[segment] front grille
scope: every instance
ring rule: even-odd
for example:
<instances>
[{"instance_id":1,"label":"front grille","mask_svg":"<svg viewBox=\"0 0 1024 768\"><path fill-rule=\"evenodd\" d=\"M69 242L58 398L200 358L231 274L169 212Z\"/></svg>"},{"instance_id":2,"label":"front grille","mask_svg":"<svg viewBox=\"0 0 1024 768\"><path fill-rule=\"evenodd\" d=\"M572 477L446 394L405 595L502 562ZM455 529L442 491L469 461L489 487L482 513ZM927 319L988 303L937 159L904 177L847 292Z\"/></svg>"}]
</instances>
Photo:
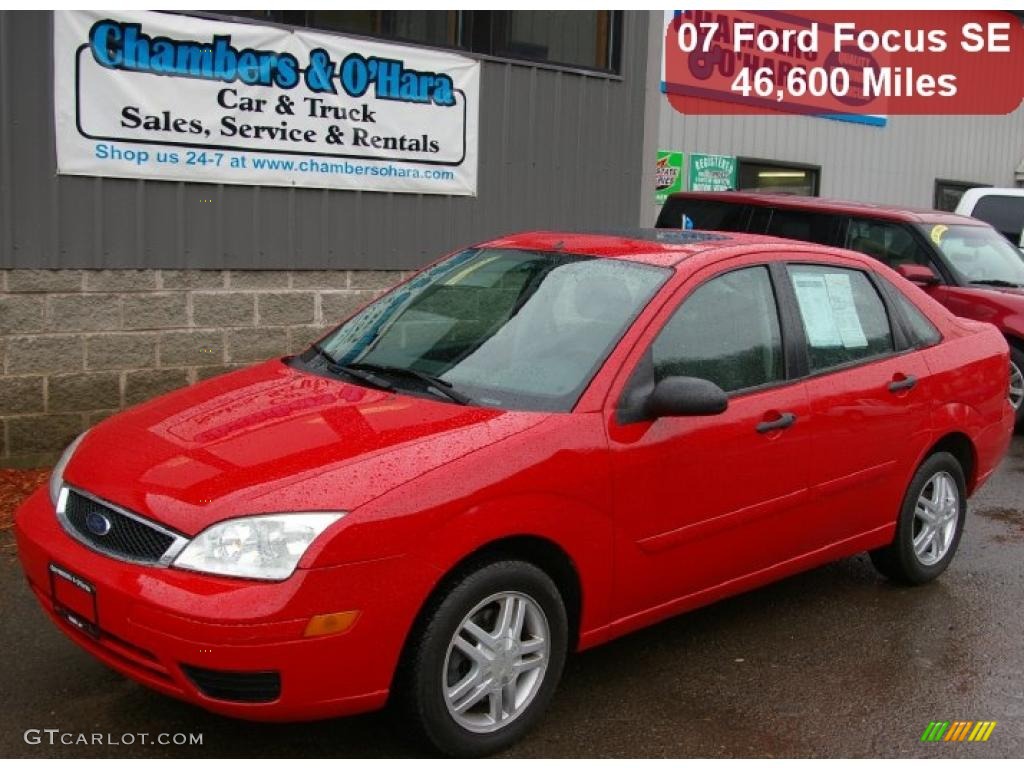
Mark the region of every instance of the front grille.
<instances>
[{"instance_id":1,"label":"front grille","mask_svg":"<svg viewBox=\"0 0 1024 768\"><path fill-rule=\"evenodd\" d=\"M82 541L95 549L111 556L142 563L158 563L177 538L151 525L122 513L112 507L67 488L62 514L67 524Z\"/></svg>"},{"instance_id":2,"label":"front grille","mask_svg":"<svg viewBox=\"0 0 1024 768\"><path fill-rule=\"evenodd\" d=\"M279 698L281 689L280 674L275 671L253 672L242 672L213 670L182 664L181 667L186 675L204 695L213 698L228 701L253 703L274 701Z\"/></svg>"}]
</instances>

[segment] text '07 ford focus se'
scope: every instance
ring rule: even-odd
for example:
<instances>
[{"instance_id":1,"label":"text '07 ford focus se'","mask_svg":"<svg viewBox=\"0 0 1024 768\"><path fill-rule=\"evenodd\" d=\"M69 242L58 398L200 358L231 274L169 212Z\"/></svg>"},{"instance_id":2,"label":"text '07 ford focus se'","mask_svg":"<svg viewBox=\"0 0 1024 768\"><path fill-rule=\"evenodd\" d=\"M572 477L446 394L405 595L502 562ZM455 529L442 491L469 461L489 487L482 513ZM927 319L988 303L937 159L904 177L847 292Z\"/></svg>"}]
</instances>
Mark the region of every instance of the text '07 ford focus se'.
<instances>
[{"instance_id":1,"label":"text '07 ford focus se'","mask_svg":"<svg viewBox=\"0 0 1024 768\"><path fill-rule=\"evenodd\" d=\"M568 653L802 570L866 550L884 575L912 585L932 580L950 564L963 531L967 497L987 480L1008 448L1014 417L1007 390L1008 344L995 327L956 317L882 264L857 253L759 236L664 230L610 234L528 233L487 242L442 259L361 310L305 352L193 385L116 415L76 440L55 469L50 486L31 497L15 517L19 553L33 591L56 624L93 655L140 683L219 713L260 720L310 719L371 710L392 701L429 745L449 755L478 755L507 747L537 721L553 695Z\"/></svg>"}]
</instances>

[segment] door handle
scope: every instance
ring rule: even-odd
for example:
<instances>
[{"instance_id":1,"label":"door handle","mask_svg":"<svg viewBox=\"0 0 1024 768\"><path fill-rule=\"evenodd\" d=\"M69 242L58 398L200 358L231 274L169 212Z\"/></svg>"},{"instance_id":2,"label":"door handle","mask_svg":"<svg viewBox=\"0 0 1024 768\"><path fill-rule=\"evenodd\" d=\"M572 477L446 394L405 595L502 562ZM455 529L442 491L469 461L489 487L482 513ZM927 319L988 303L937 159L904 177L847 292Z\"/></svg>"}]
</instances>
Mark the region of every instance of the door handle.
<instances>
[{"instance_id":1,"label":"door handle","mask_svg":"<svg viewBox=\"0 0 1024 768\"><path fill-rule=\"evenodd\" d=\"M770 431L786 429L793 425L796 421L796 415L790 412L784 412L776 419L769 421L763 421L756 425L756 431L762 434Z\"/></svg>"},{"instance_id":2,"label":"door handle","mask_svg":"<svg viewBox=\"0 0 1024 768\"><path fill-rule=\"evenodd\" d=\"M888 384L889 391L894 392L902 391L911 389L916 385L917 381L916 377L912 375L906 375L899 379L895 379Z\"/></svg>"}]
</instances>

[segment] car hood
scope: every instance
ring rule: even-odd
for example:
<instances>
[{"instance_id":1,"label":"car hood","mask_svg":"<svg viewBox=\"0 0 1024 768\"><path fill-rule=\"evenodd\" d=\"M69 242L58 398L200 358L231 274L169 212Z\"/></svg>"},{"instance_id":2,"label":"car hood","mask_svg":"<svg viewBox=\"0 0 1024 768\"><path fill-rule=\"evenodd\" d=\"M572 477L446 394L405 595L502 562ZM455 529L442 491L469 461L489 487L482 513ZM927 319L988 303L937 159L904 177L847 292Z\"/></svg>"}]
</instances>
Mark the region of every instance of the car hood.
<instances>
[{"instance_id":1,"label":"car hood","mask_svg":"<svg viewBox=\"0 0 1024 768\"><path fill-rule=\"evenodd\" d=\"M419 476L530 428L544 420L545 414L499 411L374 390L296 370L279 361L273 361L178 390L113 417L89 431L66 469L64 482L190 535L220 520L242 515L301 510L351 510Z\"/></svg>"},{"instance_id":2,"label":"car hood","mask_svg":"<svg viewBox=\"0 0 1024 768\"><path fill-rule=\"evenodd\" d=\"M1008 287L971 285L971 289L982 289L1002 294L1008 296L1018 297L1024 299L1024 288Z\"/></svg>"}]
</instances>

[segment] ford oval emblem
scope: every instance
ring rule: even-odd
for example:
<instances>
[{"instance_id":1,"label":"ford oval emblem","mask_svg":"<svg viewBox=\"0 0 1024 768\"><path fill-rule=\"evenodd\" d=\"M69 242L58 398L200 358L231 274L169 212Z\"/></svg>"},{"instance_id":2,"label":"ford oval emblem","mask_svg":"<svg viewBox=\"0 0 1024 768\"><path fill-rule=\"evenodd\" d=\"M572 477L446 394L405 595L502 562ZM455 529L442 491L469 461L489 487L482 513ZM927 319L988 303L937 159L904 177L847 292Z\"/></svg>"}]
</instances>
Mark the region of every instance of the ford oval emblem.
<instances>
[{"instance_id":1,"label":"ford oval emblem","mask_svg":"<svg viewBox=\"0 0 1024 768\"><path fill-rule=\"evenodd\" d=\"M86 526L91 533L100 536L105 536L110 532L112 525L110 520L102 514L94 511L87 512L85 522Z\"/></svg>"}]
</instances>

